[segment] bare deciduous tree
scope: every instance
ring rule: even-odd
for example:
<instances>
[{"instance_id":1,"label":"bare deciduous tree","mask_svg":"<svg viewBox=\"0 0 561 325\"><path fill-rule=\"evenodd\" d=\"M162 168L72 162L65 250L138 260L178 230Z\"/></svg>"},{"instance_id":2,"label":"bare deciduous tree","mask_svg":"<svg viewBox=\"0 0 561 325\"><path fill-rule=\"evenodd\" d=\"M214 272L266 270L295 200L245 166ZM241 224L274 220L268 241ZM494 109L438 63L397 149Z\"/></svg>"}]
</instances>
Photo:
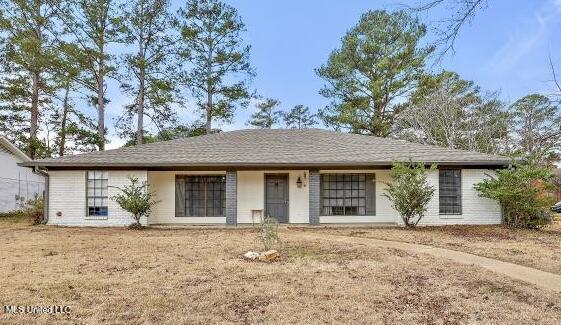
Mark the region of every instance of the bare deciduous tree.
<instances>
[{"instance_id":1,"label":"bare deciduous tree","mask_svg":"<svg viewBox=\"0 0 561 325\"><path fill-rule=\"evenodd\" d=\"M561 149L561 108L553 103L548 97L538 94L531 94L520 99L510 106L513 117L513 123L514 150L522 157L543 165L548 165L556 161L559 161Z\"/></svg>"},{"instance_id":2,"label":"bare deciduous tree","mask_svg":"<svg viewBox=\"0 0 561 325\"><path fill-rule=\"evenodd\" d=\"M488 4L488 0L420 0L417 6L411 8L413 12L425 12L444 7L446 10L451 11L451 14L445 19L435 22L435 31L438 36L436 43L441 48L440 55L441 57L448 52L454 52L454 46L461 29L467 24L470 24L477 12L484 10Z\"/></svg>"},{"instance_id":3,"label":"bare deciduous tree","mask_svg":"<svg viewBox=\"0 0 561 325\"><path fill-rule=\"evenodd\" d=\"M453 149L460 149L491 153L497 153L503 151L507 145L508 135L508 114L504 109L504 105L498 100L494 94L482 95L479 90L472 82L459 79L458 75L450 72L445 72L433 78L444 78L434 90L418 89L417 99L399 114L398 119L399 136L410 141L446 147Z\"/></svg>"},{"instance_id":4,"label":"bare deciduous tree","mask_svg":"<svg viewBox=\"0 0 561 325\"><path fill-rule=\"evenodd\" d=\"M549 58L549 63L552 75L552 79L554 86L556 89L554 94L552 95L555 97L561 102L561 84L557 76L555 66L551 57L551 55L549 55L548 60Z\"/></svg>"}]
</instances>

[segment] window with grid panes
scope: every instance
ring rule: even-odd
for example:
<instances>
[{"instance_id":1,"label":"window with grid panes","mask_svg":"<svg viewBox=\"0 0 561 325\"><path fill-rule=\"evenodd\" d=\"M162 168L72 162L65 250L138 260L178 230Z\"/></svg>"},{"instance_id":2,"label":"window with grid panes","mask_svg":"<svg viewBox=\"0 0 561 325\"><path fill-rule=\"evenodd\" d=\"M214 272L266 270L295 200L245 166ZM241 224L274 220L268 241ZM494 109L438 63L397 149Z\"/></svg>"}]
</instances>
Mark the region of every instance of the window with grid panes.
<instances>
[{"instance_id":1,"label":"window with grid panes","mask_svg":"<svg viewBox=\"0 0 561 325\"><path fill-rule=\"evenodd\" d=\"M322 196L321 200L322 206L322 215L326 216L349 215L354 216L375 215L375 174L353 173L346 173L344 174L322 174L321 179L321 186Z\"/></svg>"},{"instance_id":2,"label":"window with grid panes","mask_svg":"<svg viewBox=\"0 0 561 325\"><path fill-rule=\"evenodd\" d=\"M87 215L90 217L103 217L108 216L108 171L87 171Z\"/></svg>"},{"instance_id":3,"label":"window with grid panes","mask_svg":"<svg viewBox=\"0 0 561 325\"><path fill-rule=\"evenodd\" d=\"M462 215L461 185L461 169L439 169L439 211L441 215Z\"/></svg>"},{"instance_id":4,"label":"window with grid panes","mask_svg":"<svg viewBox=\"0 0 561 325\"><path fill-rule=\"evenodd\" d=\"M185 186L185 216L190 217L225 217L225 176L208 176L184 176Z\"/></svg>"}]
</instances>

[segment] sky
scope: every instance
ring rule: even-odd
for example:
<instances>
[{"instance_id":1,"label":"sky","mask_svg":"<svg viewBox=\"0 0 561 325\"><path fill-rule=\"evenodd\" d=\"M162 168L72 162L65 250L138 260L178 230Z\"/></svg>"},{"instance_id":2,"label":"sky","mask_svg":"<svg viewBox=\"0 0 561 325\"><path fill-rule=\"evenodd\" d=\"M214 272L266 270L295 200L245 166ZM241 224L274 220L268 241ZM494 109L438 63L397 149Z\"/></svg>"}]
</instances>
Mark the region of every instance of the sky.
<instances>
[{"instance_id":1,"label":"sky","mask_svg":"<svg viewBox=\"0 0 561 325\"><path fill-rule=\"evenodd\" d=\"M262 96L275 98L281 101L281 108L287 110L298 104L308 105L314 112L325 106L329 101L318 93L324 83L313 70L325 63L331 51L339 47L342 36L357 23L362 13L376 9L397 10L405 4L414 5L414 1L334 0L225 0L237 9L246 26L245 40L252 46L251 61L257 73L251 85ZM561 0L490 0L487 8L477 14L471 23L463 28L455 44L455 52L448 55L437 65L431 65L431 69L437 72L444 69L458 72L462 78L475 81L485 91L498 92L501 99L509 103L531 93L551 94L554 88L548 58L549 54L561 75ZM114 119L128 100L118 91L118 87L110 84L109 95L111 101L107 109L107 121L112 125ZM238 111L233 124L219 126L224 130L247 128L246 121L257 108L251 107L243 111ZM443 19L449 13L444 7L419 17L429 25ZM119 147L123 142L117 139L114 130L110 129L110 143L107 148ZM184 109L181 117L185 120L195 120L198 116ZM173 1L173 8L182 5L184 1ZM434 35L429 29L428 39Z\"/></svg>"}]
</instances>

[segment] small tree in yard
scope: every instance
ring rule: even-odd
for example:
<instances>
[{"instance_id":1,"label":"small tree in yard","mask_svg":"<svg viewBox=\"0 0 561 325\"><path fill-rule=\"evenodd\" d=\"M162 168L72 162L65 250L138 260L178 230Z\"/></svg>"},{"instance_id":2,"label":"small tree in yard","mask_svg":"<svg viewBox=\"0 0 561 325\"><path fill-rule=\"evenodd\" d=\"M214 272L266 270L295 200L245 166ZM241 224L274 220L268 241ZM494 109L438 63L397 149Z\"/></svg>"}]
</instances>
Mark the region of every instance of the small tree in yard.
<instances>
[{"instance_id":1,"label":"small tree in yard","mask_svg":"<svg viewBox=\"0 0 561 325\"><path fill-rule=\"evenodd\" d=\"M113 200L118 203L122 209L132 214L134 221L129 227L134 229L142 228L140 220L143 216L148 217L153 207L158 201L153 200L154 194L149 191L148 184L146 181L140 182L138 178L129 176L130 184L126 185L121 188L116 187L122 192L112 197Z\"/></svg>"},{"instance_id":2,"label":"small tree in yard","mask_svg":"<svg viewBox=\"0 0 561 325\"><path fill-rule=\"evenodd\" d=\"M29 200L28 200L25 208L23 211L29 216L33 223L34 224L42 224L46 223L47 220L45 219L44 212L44 202L43 198L37 197L34 198Z\"/></svg>"},{"instance_id":3,"label":"small tree in yard","mask_svg":"<svg viewBox=\"0 0 561 325\"><path fill-rule=\"evenodd\" d=\"M540 228L550 224L552 220L552 215L550 208L554 200L550 193L554 186L553 181L553 173L547 168L541 167L534 165L517 165L512 168L500 170L498 170L496 177L490 177L475 185L476 190L480 191L480 196L497 200L501 205L503 209L504 223L509 226L523 228Z\"/></svg>"},{"instance_id":4,"label":"small tree in yard","mask_svg":"<svg viewBox=\"0 0 561 325\"><path fill-rule=\"evenodd\" d=\"M406 163L398 162L393 165L390 174L393 180L389 183L386 183L387 187L383 195L389 199L392 203L392 207L399 213L406 227L413 227L417 225L427 211L428 203L432 199L435 189L434 187L429 185L427 181L427 169L423 163L416 163L410 162ZM429 170L433 170L437 167L432 165Z\"/></svg>"},{"instance_id":5,"label":"small tree in yard","mask_svg":"<svg viewBox=\"0 0 561 325\"><path fill-rule=\"evenodd\" d=\"M278 222L273 218L269 217L265 217L261 222L259 232L258 239L263 245L266 252L279 244L280 244L280 238L278 235Z\"/></svg>"}]
</instances>

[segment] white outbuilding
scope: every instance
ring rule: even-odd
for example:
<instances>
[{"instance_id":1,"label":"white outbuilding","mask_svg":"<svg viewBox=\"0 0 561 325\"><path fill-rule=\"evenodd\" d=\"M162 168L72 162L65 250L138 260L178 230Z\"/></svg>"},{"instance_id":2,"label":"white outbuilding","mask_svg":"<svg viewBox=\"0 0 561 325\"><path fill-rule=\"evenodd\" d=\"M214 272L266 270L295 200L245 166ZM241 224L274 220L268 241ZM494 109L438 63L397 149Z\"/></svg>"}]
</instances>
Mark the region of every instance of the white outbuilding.
<instances>
[{"instance_id":1,"label":"white outbuilding","mask_svg":"<svg viewBox=\"0 0 561 325\"><path fill-rule=\"evenodd\" d=\"M0 213L2 213L17 209L23 206L27 201L36 197L42 197L45 186L45 177L40 172L36 172L33 168L20 166L17 164L32 161L29 157L4 137L0 135Z\"/></svg>"}]
</instances>

